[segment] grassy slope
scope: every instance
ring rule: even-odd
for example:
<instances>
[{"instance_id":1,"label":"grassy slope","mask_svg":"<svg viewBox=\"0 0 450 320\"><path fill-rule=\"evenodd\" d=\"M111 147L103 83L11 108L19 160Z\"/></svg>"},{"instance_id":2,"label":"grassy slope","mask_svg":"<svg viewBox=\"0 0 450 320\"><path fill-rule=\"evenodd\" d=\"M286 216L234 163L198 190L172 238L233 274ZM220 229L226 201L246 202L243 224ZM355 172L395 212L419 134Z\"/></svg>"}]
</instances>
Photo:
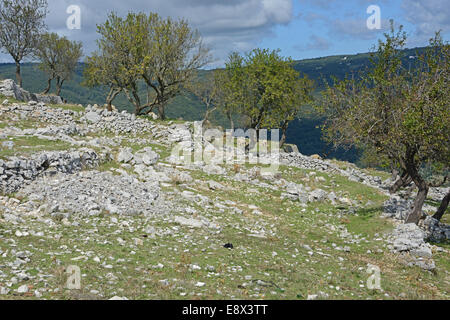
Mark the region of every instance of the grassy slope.
<instances>
[{"instance_id":1,"label":"grassy slope","mask_svg":"<svg viewBox=\"0 0 450 320\"><path fill-rule=\"evenodd\" d=\"M434 253L438 268L436 273L425 272L417 268L406 268L388 252L379 238L393 228L390 222L380 217L380 207L385 197L373 189L334 175L318 174L326 179L323 183L311 182L307 185L341 192L350 198L365 203L370 200L373 204L365 209L359 209L355 215L340 217L340 210L321 203L311 204L304 208L297 203L281 200L279 193L245 183L234 182L223 177L209 176L201 172L191 171L192 176L201 181L212 179L221 182L228 189L212 192L201 183L196 183L195 192L220 201L234 200L243 211L243 215L234 215L229 212L209 211L186 201L186 206L194 207L199 213L224 226L220 235L208 230L192 229L174 224L156 217L150 219L138 216L131 219L118 217L119 223L111 223L109 214L92 218L72 218L80 224L76 227L59 224L56 228L49 228L40 222L30 221L33 229L45 231L43 237L30 236L16 239L17 250L31 250L33 257L26 267L30 275L49 274L48 287L59 291L45 293L43 297L49 299L102 299L116 295L138 299L305 299L308 295L323 292L331 299L447 299L449 260L445 253ZM80 267L83 274L81 291L64 289L66 278L63 267L74 264ZM380 266L382 291L369 290L366 286L368 264ZM292 181L304 181L310 171L282 167L283 177ZM251 232L262 228L276 230L276 234L263 239L250 237ZM147 224L167 234L149 239L144 230ZM165 187L166 192L194 190L174 183L169 187ZM262 213L261 217L254 215L248 205L256 205ZM33 290L42 287L38 281L29 280ZM234 250L223 249L222 244L233 242ZM350 252L337 251L335 247L349 246ZM117 237L123 238L124 244L117 243ZM192 265L200 266L200 270L191 270ZM9 245L5 243L0 249L6 251ZM204 287L196 287L198 282L206 283ZM100 257L100 263L94 262L93 257ZM348 231L349 237L342 237L342 233ZM159 264L165 265L162 269L153 267ZM97 290L100 294L92 294L90 290ZM165 279L169 285L162 284ZM122 221L128 226L123 228Z\"/></svg>"},{"instance_id":2,"label":"grassy slope","mask_svg":"<svg viewBox=\"0 0 450 320\"><path fill-rule=\"evenodd\" d=\"M310 187L330 190L357 203L355 214L344 214L350 209L347 205L333 206L328 203L311 203L304 207L299 203L281 199L281 192L248 183L235 181L233 169L227 166L228 176L207 175L201 171L187 170L196 181L190 185L183 185L173 181L163 187L169 200L177 202L184 208L194 208L198 214L220 225L223 231L219 233L207 228L190 229L158 216L145 217L141 215L129 217L113 216L106 211L100 217L71 216L70 221L79 224L67 226L54 217L55 227L43 222L49 215L37 220L32 214L23 215L24 222L14 225L4 222L0 223L0 252L6 252L1 264L13 263L18 258L11 252L25 252L30 261L19 267L32 277L9 287L13 291L0 299L34 299L33 290L47 288L43 299L105 299L116 295L137 299L305 299L308 295L323 292L331 299L449 299L449 252L433 252L437 267L435 272L426 272L417 267L407 268L387 249L384 234L394 229L391 221L380 217L382 204L387 197L377 190L338 175L319 173L312 175L311 171L281 166L282 178ZM67 276L64 271L69 264L82 268L81 290L65 290ZM380 267L382 291L367 289L366 284L368 263ZM45 149L52 147L39 139L19 138L17 151L27 151L26 147ZM189 191L211 198L208 208L179 196L182 191ZM243 214L214 206L231 200ZM205 183L209 180L220 182L226 188L212 192ZM122 145L138 150L146 146L131 143L132 136L125 136ZM122 166L112 160L97 169L105 172ZM162 163L171 151L155 143L154 148L162 157ZM13 292L24 283L32 289L29 294L22 295ZM16 230L30 233L42 231L42 235L18 237L14 234ZM146 232L147 225L154 227L160 234L154 238ZM266 238L256 238L249 235L266 230ZM15 276L13 270L2 268L8 279ZM223 249L224 243L233 243L234 250ZM11 119L1 118L0 123L16 124ZM35 127L41 124L28 122L23 127ZM449 243L438 245L450 250ZM347 252L335 249L348 246ZM93 136L111 136L108 132ZM256 215L252 206L256 206L260 213ZM164 268L154 268L161 263ZM191 269L195 264L201 269ZM0 204L0 220L3 213ZM200 281L204 286L195 286ZM64 145L54 144L64 149Z\"/></svg>"}]
</instances>

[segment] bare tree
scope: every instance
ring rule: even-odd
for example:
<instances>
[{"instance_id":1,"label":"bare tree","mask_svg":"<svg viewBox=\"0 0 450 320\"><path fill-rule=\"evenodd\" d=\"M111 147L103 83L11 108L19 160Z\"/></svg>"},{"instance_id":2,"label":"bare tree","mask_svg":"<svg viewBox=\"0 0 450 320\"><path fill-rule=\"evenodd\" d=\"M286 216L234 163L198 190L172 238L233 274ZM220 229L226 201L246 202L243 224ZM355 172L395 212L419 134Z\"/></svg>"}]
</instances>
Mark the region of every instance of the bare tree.
<instances>
[{"instance_id":1,"label":"bare tree","mask_svg":"<svg viewBox=\"0 0 450 320\"><path fill-rule=\"evenodd\" d=\"M214 71L210 71L203 74L198 73L195 79L189 81L185 84L185 88L197 97L203 103L206 108L204 119L205 122L209 122L210 117L213 112L217 110L217 101L220 97L220 90L218 80L218 75L220 71L216 70Z\"/></svg>"},{"instance_id":2,"label":"bare tree","mask_svg":"<svg viewBox=\"0 0 450 320\"><path fill-rule=\"evenodd\" d=\"M4 52L9 53L15 61L16 67L16 78L19 85L22 86L22 81L20 64L23 59L31 54L35 48L38 42L40 34L46 30L46 26L44 20L47 13L47 0L0 0L0 46Z\"/></svg>"}]
</instances>

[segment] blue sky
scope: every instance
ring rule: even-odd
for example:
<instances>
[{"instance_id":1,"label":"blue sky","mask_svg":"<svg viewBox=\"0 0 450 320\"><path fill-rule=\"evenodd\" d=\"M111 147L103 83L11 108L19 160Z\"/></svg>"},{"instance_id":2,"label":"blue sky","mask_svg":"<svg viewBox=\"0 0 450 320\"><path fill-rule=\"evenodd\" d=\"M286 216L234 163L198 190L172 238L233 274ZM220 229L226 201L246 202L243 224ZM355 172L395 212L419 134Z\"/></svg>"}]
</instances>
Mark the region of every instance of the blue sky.
<instances>
[{"instance_id":1,"label":"blue sky","mask_svg":"<svg viewBox=\"0 0 450 320\"><path fill-rule=\"evenodd\" d=\"M366 52L371 49L389 28L389 20L393 18L396 26L403 25L409 37L407 47L425 46L435 31L443 29L444 39L448 40L450 31L450 1L404 1L400 0L382 1L348 0L344 1L332 0L298 0L293 2L294 17L288 24L275 26L273 30L274 35L266 38L261 43L262 47L281 48L283 53L296 59L310 58L340 54L350 54ZM367 8L371 5L379 5L381 16L381 30L368 30L366 21L372 15L367 13ZM441 18L436 17L438 13L443 13Z\"/></svg>"},{"instance_id":2,"label":"blue sky","mask_svg":"<svg viewBox=\"0 0 450 320\"><path fill-rule=\"evenodd\" d=\"M125 15L130 11L156 12L163 16L182 17L188 19L193 27L200 31L206 44L212 49L215 61L211 67L221 66L231 51L245 52L257 47L280 49L282 55L300 59L340 54L350 54L366 52L375 44L389 25L389 19L394 19L397 25L403 24L409 35L408 47L424 46L435 31L442 29L445 41L450 39L450 0L225 0L61 0L48 0L49 8L47 23L49 30L66 36L70 39L83 42L85 55L96 49L96 25L104 22L108 12L114 11L121 15ZM370 15L366 12L369 5L380 6L382 26L382 30L368 30L366 22ZM66 11L70 5L78 5L81 11L81 30L69 30L66 26L66 21L69 16ZM10 56L0 53L0 62L11 62Z\"/></svg>"}]
</instances>

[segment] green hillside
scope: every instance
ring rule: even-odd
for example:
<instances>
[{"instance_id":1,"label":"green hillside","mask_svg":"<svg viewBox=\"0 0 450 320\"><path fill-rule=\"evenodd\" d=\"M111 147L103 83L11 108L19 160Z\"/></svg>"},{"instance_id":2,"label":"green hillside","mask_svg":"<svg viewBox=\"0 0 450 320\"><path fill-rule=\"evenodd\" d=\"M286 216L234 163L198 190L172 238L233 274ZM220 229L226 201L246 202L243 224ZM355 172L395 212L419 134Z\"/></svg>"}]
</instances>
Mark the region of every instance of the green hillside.
<instances>
[{"instance_id":1,"label":"green hillside","mask_svg":"<svg viewBox=\"0 0 450 320\"><path fill-rule=\"evenodd\" d=\"M357 77L358 72L365 69L370 63L368 52L363 54L334 56L295 61L295 69L307 75L316 81L319 92L323 87L325 82L331 82L332 76L342 80L346 75L353 74ZM323 120L312 114L304 116L290 125L287 142L297 145L302 153L307 155L318 154L325 157L353 162L357 162L360 154L354 150L346 152L342 150L334 150L322 140L320 126ZM72 103L81 104L104 104L108 89L102 87L88 88L81 86L84 64L79 64L73 79L65 83L61 94L63 98ZM186 92L171 101L167 109L168 117L174 119L182 118L189 121L202 119L206 109L197 98L190 93ZM46 84L46 76L38 69L36 64L27 63L22 65L22 73L24 81L24 88L31 92L42 92ZM0 79L15 78L15 66L11 64L0 64ZM122 93L113 103L120 110L132 111L132 106ZM423 50L423 48L405 49L405 66L413 67L415 59L408 58ZM221 113L217 112L211 117L215 123L224 127L228 127L228 121Z\"/></svg>"}]
</instances>

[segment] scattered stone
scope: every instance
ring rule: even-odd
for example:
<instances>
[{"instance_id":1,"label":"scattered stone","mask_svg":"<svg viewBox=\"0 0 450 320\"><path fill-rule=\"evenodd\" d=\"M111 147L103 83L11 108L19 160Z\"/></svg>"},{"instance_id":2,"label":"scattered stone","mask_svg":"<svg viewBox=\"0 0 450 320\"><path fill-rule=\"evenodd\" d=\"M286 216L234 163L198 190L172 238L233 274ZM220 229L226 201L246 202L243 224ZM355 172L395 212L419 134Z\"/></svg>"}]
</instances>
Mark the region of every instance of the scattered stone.
<instances>
[{"instance_id":1,"label":"scattered stone","mask_svg":"<svg viewBox=\"0 0 450 320\"><path fill-rule=\"evenodd\" d=\"M425 220L423 222L423 226L425 230L427 240L435 242L440 242L445 241L450 239L450 225L449 225L442 223L435 219L431 216L427 216Z\"/></svg>"},{"instance_id":2,"label":"scattered stone","mask_svg":"<svg viewBox=\"0 0 450 320\"><path fill-rule=\"evenodd\" d=\"M308 198L309 202L319 202L323 201L328 197L328 193L321 189L317 189L311 192L310 193Z\"/></svg>"},{"instance_id":3,"label":"scattered stone","mask_svg":"<svg viewBox=\"0 0 450 320\"><path fill-rule=\"evenodd\" d=\"M210 180L209 182L208 180L208 185L211 190L223 190L224 188L225 187L221 184L215 181Z\"/></svg>"},{"instance_id":4,"label":"scattered stone","mask_svg":"<svg viewBox=\"0 0 450 320\"><path fill-rule=\"evenodd\" d=\"M17 290L18 293L26 293L30 290L29 289L28 285L24 285L20 286Z\"/></svg>"},{"instance_id":5,"label":"scattered stone","mask_svg":"<svg viewBox=\"0 0 450 320\"><path fill-rule=\"evenodd\" d=\"M383 204L384 208L383 215L387 217L396 219L402 221L404 221L407 217L412 207L413 203L411 200L405 200L401 198L401 197L397 195L392 195L389 200L385 201L384 206Z\"/></svg>"},{"instance_id":6,"label":"scattered stone","mask_svg":"<svg viewBox=\"0 0 450 320\"><path fill-rule=\"evenodd\" d=\"M97 122L101 121L101 117L98 113L94 112L87 112L85 116L86 120L90 122L91 123L99 123Z\"/></svg>"},{"instance_id":7,"label":"scattered stone","mask_svg":"<svg viewBox=\"0 0 450 320\"><path fill-rule=\"evenodd\" d=\"M223 168L217 165L213 165L212 164L208 165L207 164L204 168L203 166L203 172L207 173L205 174L216 175L224 175L226 172L227 171Z\"/></svg>"},{"instance_id":8,"label":"scattered stone","mask_svg":"<svg viewBox=\"0 0 450 320\"><path fill-rule=\"evenodd\" d=\"M129 300L125 297L123 297L115 296L109 299L111 301L124 301Z\"/></svg>"},{"instance_id":9,"label":"scattered stone","mask_svg":"<svg viewBox=\"0 0 450 320\"><path fill-rule=\"evenodd\" d=\"M19 193L24 196L37 196L54 205L58 204L58 210L67 214L77 214L95 216L103 212L111 214L125 215L130 216L142 214L150 214L158 210L153 203L159 196L160 189L156 183L150 182L142 182L133 176L125 175L116 176L109 172L87 171L83 171L71 175L60 173L48 178L40 178L23 188Z\"/></svg>"},{"instance_id":10,"label":"scattered stone","mask_svg":"<svg viewBox=\"0 0 450 320\"><path fill-rule=\"evenodd\" d=\"M420 229L416 224L409 223L407 224L402 224L398 225L392 234L391 238L392 250L394 252L400 253L404 261L409 265L416 265L427 270L432 270L435 268L435 264L432 258L431 246L424 241L425 236L425 232Z\"/></svg>"},{"instance_id":11,"label":"scattered stone","mask_svg":"<svg viewBox=\"0 0 450 320\"><path fill-rule=\"evenodd\" d=\"M117 157L117 161L121 163L126 163L130 162L133 158L132 149L130 148L123 148L121 149L120 149L118 154Z\"/></svg>"},{"instance_id":12,"label":"scattered stone","mask_svg":"<svg viewBox=\"0 0 450 320\"><path fill-rule=\"evenodd\" d=\"M200 228L205 224L201 221L196 219L190 218L186 218L178 216L176 218L175 216L174 222L179 224L194 228Z\"/></svg>"},{"instance_id":13,"label":"scattered stone","mask_svg":"<svg viewBox=\"0 0 450 320\"><path fill-rule=\"evenodd\" d=\"M72 173L86 169L95 167L99 162L99 156L93 150L84 148L77 151L45 152L38 153L27 159L24 158L12 157L7 161L0 160L0 167L5 174L0 177L0 193L7 194L16 192L26 184L33 181L45 173L50 172L54 172Z\"/></svg>"}]
</instances>

